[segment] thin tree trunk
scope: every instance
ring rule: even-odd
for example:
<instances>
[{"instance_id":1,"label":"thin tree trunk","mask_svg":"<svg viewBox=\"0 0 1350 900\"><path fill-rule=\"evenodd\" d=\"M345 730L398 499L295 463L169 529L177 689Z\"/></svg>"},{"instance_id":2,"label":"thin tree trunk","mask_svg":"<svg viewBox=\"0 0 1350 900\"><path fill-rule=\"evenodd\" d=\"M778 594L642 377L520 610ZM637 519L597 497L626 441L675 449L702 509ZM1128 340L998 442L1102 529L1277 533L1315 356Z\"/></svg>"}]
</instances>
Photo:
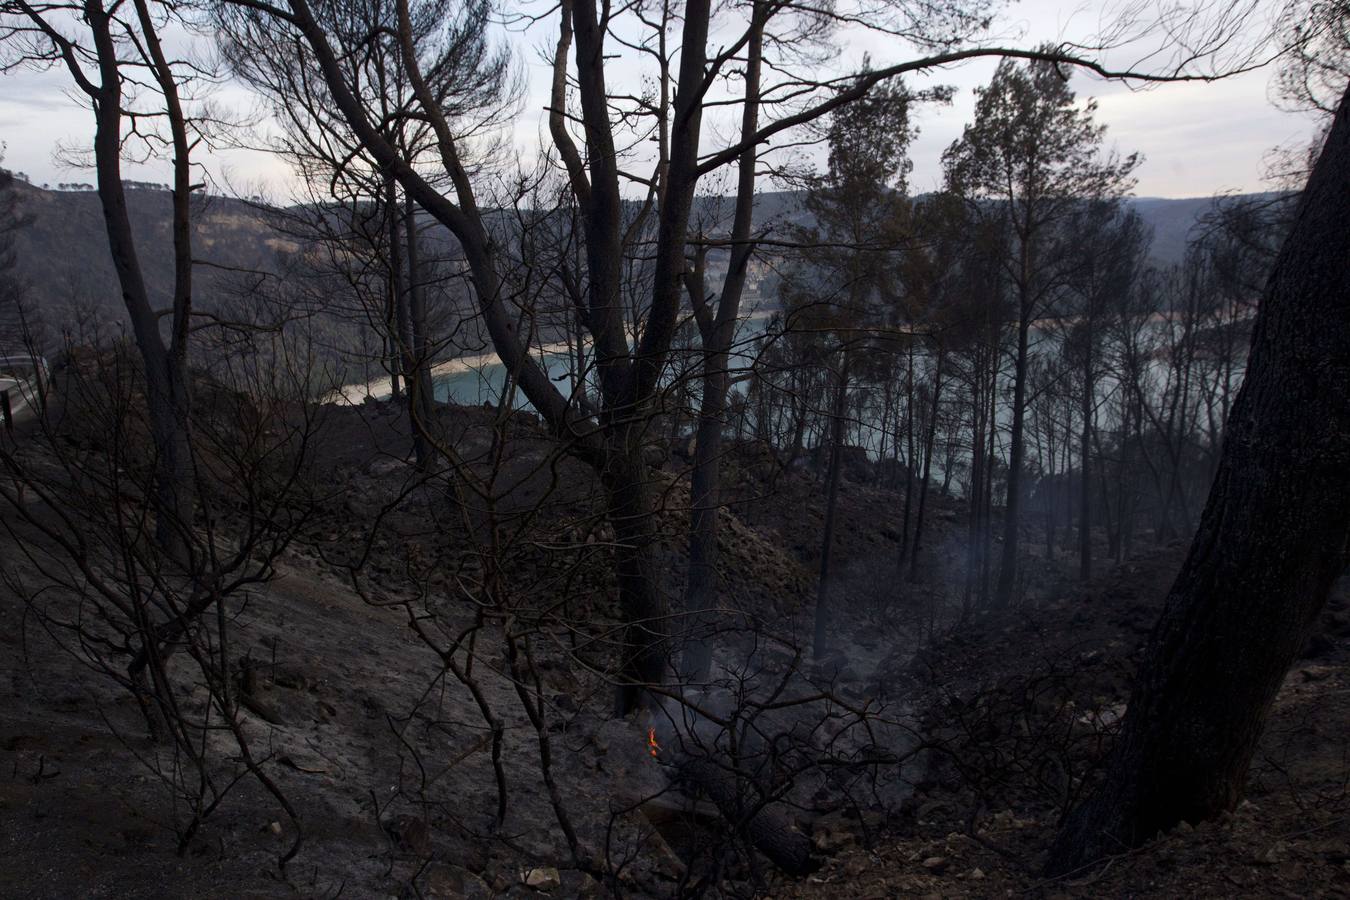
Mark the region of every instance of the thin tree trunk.
<instances>
[{"instance_id":1,"label":"thin tree trunk","mask_svg":"<svg viewBox=\"0 0 1350 900\"><path fill-rule=\"evenodd\" d=\"M422 277L420 249L417 237L416 206L410 195L405 195L404 228L406 239L408 270L408 303L412 343L411 347L412 363L408 384L410 421L412 426L416 463L419 471L426 471L432 463L433 449L429 434L435 423L434 386L431 375L429 327L427 317L425 288Z\"/></svg>"},{"instance_id":2,"label":"thin tree trunk","mask_svg":"<svg viewBox=\"0 0 1350 900\"><path fill-rule=\"evenodd\" d=\"M411 379L415 368L404 265L403 244L400 225L402 217L399 208L396 183L392 175L385 174L384 183L384 210L386 221L388 284L386 318L386 328L389 336L392 396L396 401L404 397L398 381L400 374L409 387L408 398L411 403Z\"/></svg>"},{"instance_id":3,"label":"thin tree trunk","mask_svg":"<svg viewBox=\"0 0 1350 900\"><path fill-rule=\"evenodd\" d=\"M1033 432L1038 434L1043 430L1045 434L1046 454L1048 466L1041 480L1044 507L1046 519L1045 528L1047 559L1053 561L1055 557L1055 542L1057 523L1055 500L1057 493L1056 469L1058 448L1055 440L1056 432L1053 415L1047 414L1042 428L1033 427ZM1052 403L1049 408L1053 410Z\"/></svg>"},{"instance_id":4,"label":"thin tree trunk","mask_svg":"<svg viewBox=\"0 0 1350 900\"><path fill-rule=\"evenodd\" d=\"M814 628L813 658L819 660L824 656L827 649L826 631L829 618L830 569L840 473L848 383L848 364L846 355L838 376L832 415L832 435L830 446L825 517L823 527Z\"/></svg>"},{"instance_id":5,"label":"thin tree trunk","mask_svg":"<svg viewBox=\"0 0 1350 900\"><path fill-rule=\"evenodd\" d=\"M1079 578L1085 582L1090 579L1092 566L1091 547L1091 452L1094 399L1093 395L1095 388L1092 369L1091 349L1092 337L1090 329L1088 336L1087 362L1084 367L1084 386L1081 402L1082 425L1080 459L1081 483L1079 537L1079 553L1080 557Z\"/></svg>"},{"instance_id":6,"label":"thin tree trunk","mask_svg":"<svg viewBox=\"0 0 1350 900\"><path fill-rule=\"evenodd\" d=\"M187 530L192 527L194 499L191 451L189 436L190 394L187 371L187 346L192 303L192 259L190 217L190 145L175 83L145 7L138 9L152 56L154 73L165 99L174 149L173 232L175 275L171 342L166 348L144 279L121 178L122 81L110 16L100 8L88 7L88 19L94 34L102 88L96 100L95 169L111 256L145 371L147 404L154 450L154 489L156 496L156 542L170 558L188 565Z\"/></svg>"},{"instance_id":7,"label":"thin tree trunk","mask_svg":"<svg viewBox=\"0 0 1350 900\"><path fill-rule=\"evenodd\" d=\"M1030 316L1028 305L1023 301L1018 324L1016 365L1014 379L1013 418L1011 431L1003 548L995 599L997 605L1011 606L1016 585L1024 444L1024 426Z\"/></svg>"},{"instance_id":8,"label":"thin tree trunk","mask_svg":"<svg viewBox=\"0 0 1350 900\"><path fill-rule=\"evenodd\" d=\"M901 536L901 552L899 556L899 563L902 569L906 558L906 550L910 545L911 512L914 489L915 466L914 451L914 391L913 348L911 340L908 354L906 396L906 445L905 476L905 495L903 505Z\"/></svg>"},{"instance_id":9,"label":"thin tree trunk","mask_svg":"<svg viewBox=\"0 0 1350 900\"><path fill-rule=\"evenodd\" d=\"M790 407L792 414L792 438L785 468L791 469L801 455L804 443L807 409L799 386L797 386L792 395ZM794 386L799 381L794 377Z\"/></svg>"},{"instance_id":10,"label":"thin tree trunk","mask_svg":"<svg viewBox=\"0 0 1350 900\"><path fill-rule=\"evenodd\" d=\"M966 552L966 580L963 598L963 618L971 613L980 561L984 488L984 468L986 464L984 456L984 411L985 407L981 385L983 380L983 363L977 356L973 365L972 392L972 418L971 467L969 497L970 504Z\"/></svg>"},{"instance_id":11,"label":"thin tree trunk","mask_svg":"<svg viewBox=\"0 0 1350 900\"><path fill-rule=\"evenodd\" d=\"M998 351L996 341L989 348L988 368L988 381L985 397L986 406L985 415L984 482L982 486L983 502L983 515L981 536L980 605L987 608L990 601L990 584L993 553L993 498L994 466L998 430L997 418Z\"/></svg>"},{"instance_id":12,"label":"thin tree trunk","mask_svg":"<svg viewBox=\"0 0 1350 900\"><path fill-rule=\"evenodd\" d=\"M924 460L913 539L909 555L909 579L913 584L919 581L917 564L921 543L928 494L942 386L942 369L944 361L944 348L939 346L936 361L932 398L923 449Z\"/></svg>"}]
</instances>

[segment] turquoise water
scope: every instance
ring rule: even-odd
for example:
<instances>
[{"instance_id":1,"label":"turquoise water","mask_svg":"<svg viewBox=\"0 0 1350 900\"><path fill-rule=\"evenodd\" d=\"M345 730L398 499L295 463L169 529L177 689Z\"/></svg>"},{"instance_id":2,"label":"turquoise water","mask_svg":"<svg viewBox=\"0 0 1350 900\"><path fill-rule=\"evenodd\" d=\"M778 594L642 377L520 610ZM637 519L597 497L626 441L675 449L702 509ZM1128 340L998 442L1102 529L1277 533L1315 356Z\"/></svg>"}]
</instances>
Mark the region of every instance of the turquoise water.
<instances>
[{"instance_id":1,"label":"turquoise water","mask_svg":"<svg viewBox=\"0 0 1350 900\"><path fill-rule=\"evenodd\" d=\"M467 405L495 404L501 400L506 378L505 367L490 356L482 364L459 371L443 373L434 377L434 395L438 401ZM882 435L880 396L875 394L864 402L862 410L853 407L847 427L847 443L864 449L872 460L893 453L893 435ZM738 325L736 357L732 362L733 393L744 393L748 384L746 380L735 381L752 364L758 336L764 333L769 322L768 315L754 315L742 319ZM535 358L543 363L550 377L566 397L573 391L575 383L575 356L568 352L542 353L536 351ZM1058 335L1035 328L1035 352L1051 359L1057 354ZM697 350L672 353L672 365L683 368L697 364ZM1002 432L1010 428L1012 413L1007 402L999 404L996 425ZM1101 402L1105 402L1116 387L1112 378L1102 378L1099 383ZM512 401L513 408L533 411L532 406L521 392L517 391ZM825 398L809 398L816 407L823 410ZM920 345L916 350L916 357L927 357L927 348ZM969 452L964 450L957 455L959 460L968 462ZM1149 366L1163 367L1163 359L1150 360ZM1007 372L1000 381L1001 388L1008 388ZM941 474L941 460L934 460L935 471Z\"/></svg>"},{"instance_id":2,"label":"turquoise water","mask_svg":"<svg viewBox=\"0 0 1350 900\"><path fill-rule=\"evenodd\" d=\"M466 405L479 405L486 402L496 403L500 400L506 381L506 368L499 362L491 362L465 371L440 374L433 378L434 397L438 401ZM542 360L550 377L565 394L571 391L574 383L573 373L574 358L564 352L535 357ZM517 392L515 404L516 408L533 409L521 393Z\"/></svg>"},{"instance_id":3,"label":"turquoise water","mask_svg":"<svg viewBox=\"0 0 1350 900\"><path fill-rule=\"evenodd\" d=\"M433 377L434 395L438 401L466 405L496 404L501 400L506 378L505 366L490 357L481 364L462 371L444 373ZM732 394L745 394L749 381L737 378L753 366L758 343L755 339L766 332L770 315L759 313L742 318L738 323L730 369ZM533 357L543 363L550 378L566 397L575 389L575 355L569 352L543 353L536 351ZM884 440L873 417L865 414L849 421L847 442L865 449L871 457L878 459ZM671 369L698 365L697 350L671 353ZM522 392L516 390L512 403L513 408L530 411L534 409ZM588 390L594 390L593 374L588 372ZM823 406L825 402L816 397L816 405ZM668 372L665 381L674 377ZM588 365L593 363L588 353Z\"/></svg>"},{"instance_id":4,"label":"turquoise water","mask_svg":"<svg viewBox=\"0 0 1350 900\"><path fill-rule=\"evenodd\" d=\"M464 371L440 374L433 378L435 400L463 405L476 405L499 402L506 382L506 366L494 360ZM767 314L753 313L738 322L735 343L743 358L732 363L733 379L738 369L749 368L753 339L764 332L770 320ZM537 353L533 355L543 363L550 378L566 396L575 388L575 355L567 352ZM516 408L532 410L532 406L518 390L513 404ZM588 353L588 364L592 361Z\"/></svg>"}]
</instances>

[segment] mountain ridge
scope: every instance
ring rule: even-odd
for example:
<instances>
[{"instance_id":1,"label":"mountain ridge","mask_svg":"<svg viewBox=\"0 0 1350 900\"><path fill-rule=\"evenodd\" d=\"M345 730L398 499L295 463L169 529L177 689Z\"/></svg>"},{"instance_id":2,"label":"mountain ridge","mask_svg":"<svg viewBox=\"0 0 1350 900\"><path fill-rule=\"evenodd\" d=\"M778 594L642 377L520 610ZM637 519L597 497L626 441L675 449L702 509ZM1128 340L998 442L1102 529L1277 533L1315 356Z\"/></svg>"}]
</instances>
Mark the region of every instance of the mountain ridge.
<instances>
[{"instance_id":1,"label":"mountain ridge","mask_svg":"<svg viewBox=\"0 0 1350 900\"><path fill-rule=\"evenodd\" d=\"M29 305L40 310L48 324L59 327L82 317L106 324L123 323L125 318L96 192L89 190L49 190L16 181L23 212L33 216L32 224L16 233L17 278L28 286ZM199 258L197 296L201 308L210 309L223 285L221 273L238 270L275 272L280 269L279 252L294 251L298 244L273 229L268 221L271 213L284 211L233 198L212 195L201 199L194 223L194 248ZM1186 235L1215 200L1211 197L1177 198L1139 197L1126 199L1151 229L1155 238L1149 255L1159 266L1178 262L1184 256ZM170 247L171 195L166 191L131 185L126 194L133 227L142 247ZM801 214L800 191L763 191L756 198L756 220L764 224L778 219L799 224L810 219ZM141 260L154 304L169 304L174 266L171 252L143 254ZM731 198L705 194L696 202L695 219L720 220L730 215Z\"/></svg>"}]
</instances>

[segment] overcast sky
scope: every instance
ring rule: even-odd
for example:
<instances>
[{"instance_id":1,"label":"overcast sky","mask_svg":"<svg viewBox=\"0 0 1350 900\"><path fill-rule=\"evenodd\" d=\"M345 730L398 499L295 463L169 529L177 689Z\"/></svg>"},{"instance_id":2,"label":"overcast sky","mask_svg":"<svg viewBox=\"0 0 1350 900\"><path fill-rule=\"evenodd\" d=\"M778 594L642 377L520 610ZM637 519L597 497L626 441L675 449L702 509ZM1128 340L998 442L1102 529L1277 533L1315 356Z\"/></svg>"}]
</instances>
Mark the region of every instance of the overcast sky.
<instances>
[{"instance_id":1,"label":"overcast sky","mask_svg":"<svg viewBox=\"0 0 1350 900\"><path fill-rule=\"evenodd\" d=\"M1307 143L1316 126L1310 120L1277 110L1268 99L1269 70L1261 70L1213 83L1166 84L1135 92L1122 85L1075 76L1073 84L1080 96L1099 99L1099 119L1108 125L1108 140L1123 153L1139 151L1145 159L1138 171L1137 196L1185 197L1264 189L1264 157L1276 144ZM0 140L6 144L4 166L27 173L34 183L93 182L93 173L61 166L56 153L58 146L87 147L92 137L92 114L71 96L63 71L23 72L0 76ZM958 87L953 105L921 108L915 115L921 132L911 151L914 167L910 181L912 192L924 192L940 186L940 155L972 116L975 87L987 81L995 66L991 60L937 73L928 83L945 83ZM1030 47L1044 40L1078 36L1083 21L1092 21L1103 13L1097 6L1070 7L1053 0L1033 0L1010 7L999 28L1015 45ZM283 164L261 152L235 151L219 154L207 163L215 179L248 193L265 184L274 195L286 194L287 174ZM547 70L536 58L541 33L511 37L529 88L513 133L517 144L526 153L541 132L540 111L546 96ZM867 51L879 67L889 61L887 43L873 35L841 40L841 58L859 59ZM168 182L169 170L165 163L126 166L126 178ZM225 88L218 101L237 108L249 106L249 96L240 88Z\"/></svg>"}]
</instances>

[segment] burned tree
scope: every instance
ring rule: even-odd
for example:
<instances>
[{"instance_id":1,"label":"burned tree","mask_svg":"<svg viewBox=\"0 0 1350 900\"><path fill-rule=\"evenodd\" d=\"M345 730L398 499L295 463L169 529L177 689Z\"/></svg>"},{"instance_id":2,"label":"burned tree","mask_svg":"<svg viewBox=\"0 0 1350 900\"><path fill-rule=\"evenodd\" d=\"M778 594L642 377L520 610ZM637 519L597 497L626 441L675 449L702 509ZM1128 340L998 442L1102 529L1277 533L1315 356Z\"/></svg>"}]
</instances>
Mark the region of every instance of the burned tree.
<instances>
[{"instance_id":1,"label":"burned tree","mask_svg":"<svg viewBox=\"0 0 1350 900\"><path fill-rule=\"evenodd\" d=\"M1350 501L1345 474L1350 465L1350 369L1344 349L1350 345L1350 228L1343 213L1350 196L1350 103L1344 100L1301 200L1294 225L1270 276L1256 321L1246 379L1235 403L1215 482L1188 555L1154 632L1108 766L1105 783L1067 818L1049 859L1049 872L1062 873L1144 841L1181 821L1198 822L1235 807L1243 795L1247 771L1270 706L1331 586L1350 560Z\"/></svg>"},{"instance_id":2,"label":"burned tree","mask_svg":"<svg viewBox=\"0 0 1350 900\"><path fill-rule=\"evenodd\" d=\"M826 652L832 582L831 562L844 447L849 431L849 398L852 382L867 365L868 355L887 351L868 337L883 324L882 303L894 297L895 256L907 236L910 212L905 179L911 164L906 156L912 131L909 119L910 96L901 84L893 81L831 116L828 134L828 163L826 171L810 180L804 204L817 224L800 237L806 247L800 284L793 286L786 304L794 324L820 343L818 353L831 382L829 393L825 516L822 531L812 654L819 660Z\"/></svg>"},{"instance_id":3,"label":"burned tree","mask_svg":"<svg viewBox=\"0 0 1350 900\"><path fill-rule=\"evenodd\" d=\"M700 182L796 129L863 98L884 82L904 74L991 55L1086 66L1108 77L1191 77L1196 59L1210 64L1227 39L1207 31L1162 73L1115 72L1070 45L1041 51L966 45L986 20L983 4L888 8L882 13L812 9L803 12L799 36L828 32L833 22L862 23L918 49L912 58L879 67L858 78L808 77L796 69L794 41L786 42L782 81L762 87L755 103L772 94L783 102L752 130L711 148L704 147L704 119L741 104L744 94L726 101L715 89L732 78L757 34L767 34L774 17L799 14L792 4L721 8L697 2L655 18L627 8L617 14L588 2L564 3L547 17L556 24L549 126L551 152L567 177L568 205L577 209L585 269L578 285L595 365L594 394L563 394L529 350L530 327L513 314L499 234L494 234L482 131L436 94L434 74L452 63L445 32L420 41L412 26L419 3L397 2L380 30L398 35L401 63L415 99L410 115L428 121L437 146L426 160L412 159L382 132L379 110L366 102L346 63L360 54L365 32L345 27L353 14L348 5L223 0L215 6L223 35L247 55L249 48L281 45L302 51L295 64L332 96L333 121L344 123L373 159L458 240L491 344L521 391L559 439L601 474L614 533L615 570L627 631L619 672L622 712L638 706L644 687L667 680L671 616L656 565L656 500L642 451L684 302L691 210ZM635 96L612 83L611 50L620 45L639 46L654 68L653 97ZM444 6L449 29L487 20L487 5ZM647 274L634 292L623 273L640 248ZM428 176L433 166L454 188L445 194ZM641 201L625 204L625 185L638 185ZM634 151L656 145L654 161ZM712 35L725 35L726 43L714 49ZM1118 27L1106 43L1125 38Z\"/></svg>"},{"instance_id":4,"label":"burned tree","mask_svg":"<svg viewBox=\"0 0 1350 900\"><path fill-rule=\"evenodd\" d=\"M6 66L62 66L91 106L96 123L92 156L109 248L144 369L154 443L157 541L164 552L186 565L189 539L182 531L193 525L193 463L189 439L190 400L188 349L193 313L192 207L194 190L192 154L201 140L183 94L191 95L191 84L208 76L188 62L168 55L159 31L184 24L182 12L142 0L129 7L97 1L32 5L22 0L8 0L0 6L0 41L5 45ZM173 289L170 310L155 309L140 258L146 251L132 231L121 164L128 143L138 141L152 154L166 149L173 163L172 216ZM167 342L160 325L165 315L170 323ZM71 22L82 23L75 37L68 35Z\"/></svg>"},{"instance_id":5,"label":"burned tree","mask_svg":"<svg viewBox=\"0 0 1350 900\"><path fill-rule=\"evenodd\" d=\"M1062 351L1066 364L1075 371L1079 421L1079 579L1086 582L1092 575L1093 477L1097 474L1092 462L1099 439L1096 423L1101 384L1105 379L1103 345L1109 328L1111 311L1120 307L1119 297L1131 291L1148 238L1137 215L1124 211L1116 201L1092 200L1067 223L1073 232L1069 244L1075 262L1068 278L1069 296L1062 310L1067 324Z\"/></svg>"},{"instance_id":6,"label":"burned tree","mask_svg":"<svg viewBox=\"0 0 1350 900\"><path fill-rule=\"evenodd\" d=\"M1004 606L1011 604L1016 584L1025 447L1024 432L1032 323L1063 284L1071 264L1062 227L1083 200L1119 197L1132 188L1131 173L1140 160L1133 155L1121 159L1101 151L1105 128L1094 122L1095 102L1080 110L1058 64L1036 60L1022 67L1007 59L1000 66L989 86L980 92L975 121L945 155L952 185L972 202L976 214L994 219L1008 233L1003 271L1016 303L1013 390L1004 535L995 601Z\"/></svg>"}]
</instances>

